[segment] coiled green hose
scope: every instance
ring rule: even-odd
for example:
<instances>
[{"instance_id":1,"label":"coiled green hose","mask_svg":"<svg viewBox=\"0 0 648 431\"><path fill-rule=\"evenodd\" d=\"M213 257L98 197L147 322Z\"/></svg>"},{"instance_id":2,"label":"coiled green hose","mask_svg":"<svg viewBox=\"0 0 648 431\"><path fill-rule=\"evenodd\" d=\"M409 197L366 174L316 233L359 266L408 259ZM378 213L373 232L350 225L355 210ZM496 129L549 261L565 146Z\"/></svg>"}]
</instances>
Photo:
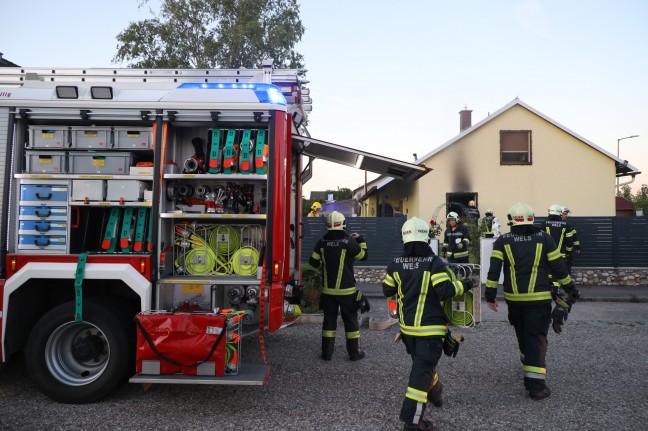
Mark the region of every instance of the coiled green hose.
<instances>
[{"instance_id":1,"label":"coiled green hose","mask_svg":"<svg viewBox=\"0 0 648 431\"><path fill-rule=\"evenodd\" d=\"M474 322L472 310L473 310L473 292L472 290L462 294L445 300L443 304L443 310L446 317L451 325L460 326L472 326ZM462 302L464 303L464 311L455 309L454 310L453 303Z\"/></svg>"},{"instance_id":2,"label":"coiled green hose","mask_svg":"<svg viewBox=\"0 0 648 431\"><path fill-rule=\"evenodd\" d=\"M255 275L257 271L259 258L259 253L254 247L248 246L244 246L234 252L230 260L230 265L234 273L241 275ZM241 258L246 258L250 263L241 263Z\"/></svg>"}]
</instances>

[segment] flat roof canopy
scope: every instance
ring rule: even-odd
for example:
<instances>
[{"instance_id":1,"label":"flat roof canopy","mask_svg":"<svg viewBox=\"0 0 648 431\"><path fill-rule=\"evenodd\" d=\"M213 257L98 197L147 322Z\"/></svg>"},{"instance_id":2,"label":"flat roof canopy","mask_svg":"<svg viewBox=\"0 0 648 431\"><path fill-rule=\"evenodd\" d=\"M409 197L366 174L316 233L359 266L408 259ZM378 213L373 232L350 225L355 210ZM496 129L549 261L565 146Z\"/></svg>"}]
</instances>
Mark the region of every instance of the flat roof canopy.
<instances>
[{"instance_id":1,"label":"flat roof canopy","mask_svg":"<svg viewBox=\"0 0 648 431\"><path fill-rule=\"evenodd\" d=\"M293 145L300 154L311 157L325 160L391 177L408 181L414 181L429 172L432 169L425 166L401 161L351 148L328 142L319 140L304 136L292 134Z\"/></svg>"}]
</instances>

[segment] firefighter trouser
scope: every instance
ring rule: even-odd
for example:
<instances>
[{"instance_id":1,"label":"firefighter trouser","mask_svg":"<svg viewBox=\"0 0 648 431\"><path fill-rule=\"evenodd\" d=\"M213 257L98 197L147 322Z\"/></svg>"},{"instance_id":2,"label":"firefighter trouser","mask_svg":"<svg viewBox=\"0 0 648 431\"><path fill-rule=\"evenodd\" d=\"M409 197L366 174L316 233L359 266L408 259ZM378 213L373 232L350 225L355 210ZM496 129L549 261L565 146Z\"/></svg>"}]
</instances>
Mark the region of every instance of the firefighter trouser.
<instances>
[{"instance_id":1,"label":"firefighter trouser","mask_svg":"<svg viewBox=\"0 0 648 431\"><path fill-rule=\"evenodd\" d=\"M465 255L457 257L456 258L454 254L448 257L448 262L451 263L469 263L469 256L467 255Z\"/></svg>"},{"instance_id":2,"label":"firefighter trouser","mask_svg":"<svg viewBox=\"0 0 648 431\"><path fill-rule=\"evenodd\" d=\"M345 327L346 343L347 353L352 357L356 356L359 352L359 340L360 336L357 312L356 293L346 295L334 295L322 294L320 300L320 308L323 312L322 343L322 357L330 357L333 353L335 342L338 314L339 309Z\"/></svg>"},{"instance_id":3,"label":"firefighter trouser","mask_svg":"<svg viewBox=\"0 0 648 431\"><path fill-rule=\"evenodd\" d=\"M572 271L573 259L573 255L569 254L565 256L565 261L568 271L568 272L571 276Z\"/></svg>"},{"instance_id":4,"label":"firefighter trouser","mask_svg":"<svg viewBox=\"0 0 648 431\"><path fill-rule=\"evenodd\" d=\"M534 391L545 388L546 368L545 358L547 350L547 335L551 320L551 302L517 302L507 301L508 309L508 317L510 324L514 326L520 351L520 357L523 365L525 389Z\"/></svg>"},{"instance_id":5,"label":"firefighter trouser","mask_svg":"<svg viewBox=\"0 0 648 431\"><path fill-rule=\"evenodd\" d=\"M408 386L402 406L399 420L409 423L417 424L422 420L428 400L428 395L433 385L439 379L436 375L436 367L441 356L443 341L443 337L414 337L403 334L402 339L412 359L412 367L410 373Z\"/></svg>"}]
</instances>

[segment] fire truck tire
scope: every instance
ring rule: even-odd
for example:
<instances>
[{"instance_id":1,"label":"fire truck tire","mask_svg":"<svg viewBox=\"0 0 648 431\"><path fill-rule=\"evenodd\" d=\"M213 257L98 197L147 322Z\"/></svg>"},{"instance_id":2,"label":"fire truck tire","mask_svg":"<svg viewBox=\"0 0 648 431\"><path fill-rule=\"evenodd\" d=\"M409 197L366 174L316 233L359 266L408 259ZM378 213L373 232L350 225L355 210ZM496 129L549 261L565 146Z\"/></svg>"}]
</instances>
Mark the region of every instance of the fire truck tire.
<instances>
[{"instance_id":1,"label":"fire truck tire","mask_svg":"<svg viewBox=\"0 0 648 431\"><path fill-rule=\"evenodd\" d=\"M26 362L29 374L45 395L58 402L79 404L95 402L105 397L127 380L134 372L135 337L132 322L127 319L113 307L88 299L83 302L83 322L75 322L73 318L75 310L74 302L61 304L48 312L38 321L29 337L26 352Z\"/></svg>"}]
</instances>

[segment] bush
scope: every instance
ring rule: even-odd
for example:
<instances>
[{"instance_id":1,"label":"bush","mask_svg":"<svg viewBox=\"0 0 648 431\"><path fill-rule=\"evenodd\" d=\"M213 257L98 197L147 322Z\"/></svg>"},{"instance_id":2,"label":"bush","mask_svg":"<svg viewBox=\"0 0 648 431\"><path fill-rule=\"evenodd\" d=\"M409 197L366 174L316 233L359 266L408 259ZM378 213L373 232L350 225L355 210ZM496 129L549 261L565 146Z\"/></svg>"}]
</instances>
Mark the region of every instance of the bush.
<instances>
[{"instance_id":1,"label":"bush","mask_svg":"<svg viewBox=\"0 0 648 431\"><path fill-rule=\"evenodd\" d=\"M304 304L303 311L307 313L315 313L319 311L319 303L323 285L322 274L321 270L314 268L305 262L302 266L302 281L304 292L303 301L304 299Z\"/></svg>"}]
</instances>

